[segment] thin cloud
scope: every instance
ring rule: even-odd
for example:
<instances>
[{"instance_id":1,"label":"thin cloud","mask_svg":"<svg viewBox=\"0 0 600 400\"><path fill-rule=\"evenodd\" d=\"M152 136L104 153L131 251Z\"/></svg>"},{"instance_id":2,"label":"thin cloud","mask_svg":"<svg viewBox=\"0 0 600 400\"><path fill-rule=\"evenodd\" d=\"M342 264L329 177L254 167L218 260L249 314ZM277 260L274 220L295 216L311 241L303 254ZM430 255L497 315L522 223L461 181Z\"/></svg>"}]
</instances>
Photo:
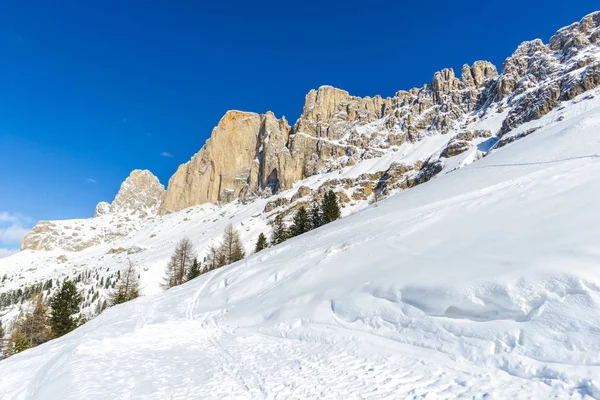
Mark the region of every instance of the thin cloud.
<instances>
[{"instance_id":1,"label":"thin cloud","mask_svg":"<svg viewBox=\"0 0 600 400\"><path fill-rule=\"evenodd\" d=\"M18 249L10 248L0 248L0 259L3 258L4 258L19 252L19 250Z\"/></svg>"},{"instance_id":2,"label":"thin cloud","mask_svg":"<svg viewBox=\"0 0 600 400\"><path fill-rule=\"evenodd\" d=\"M163 152L162 151L161 156L169 158L171 158L174 156L171 153L167 152Z\"/></svg>"},{"instance_id":3,"label":"thin cloud","mask_svg":"<svg viewBox=\"0 0 600 400\"><path fill-rule=\"evenodd\" d=\"M4 222L15 223L19 221L19 219L16 215L6 212L2 211L4 212L0 212L0 222Z\"/></svg>"},{"instance_id":4,"label":"thin cloud","mask_svg":"<svg viewBox=\"0 0 600 400\"><path fill-rule=\"evenodd\" d=\"M0 243L20 243L25 235L31 230L16 224L14 224L4 228L0 228Z\"/></svg>"},{"instance_id":5,"label":"thin cloud","mask_svg":"<svg viewBox=\"0 0 600 400\"><path fill-rule=\"evenodd\" d=\"M0 211L0 249L4 257L10 255L8 250L12 250L16 245L20 244L23 238L30 230L29 225L30 227L33 221L30 217L16 213L4 211Z\"/></svg>"},{"instance_id":6,"label":"thin cloud","mask_svg":"<svg viewBox=\"0 0 600 400\"><path fill-rule=\"evenodd\" d=\"M32 223L33 219L27 216L23 215L19 213L15 213L4 211L0 211L0 224L5 223L15 223L20 225L24 225Z\"/></svg>"},{"instance_id":7,"label":"thin cloud","mask_svg":"<svg viewBox=\"0 0 600 400\"><path fill-rule=\"evenodd\" d=\"M91 178L88 178L86 181L86 182L91 183L96 183L97 181Z\"/></svg>"}]
</instances>

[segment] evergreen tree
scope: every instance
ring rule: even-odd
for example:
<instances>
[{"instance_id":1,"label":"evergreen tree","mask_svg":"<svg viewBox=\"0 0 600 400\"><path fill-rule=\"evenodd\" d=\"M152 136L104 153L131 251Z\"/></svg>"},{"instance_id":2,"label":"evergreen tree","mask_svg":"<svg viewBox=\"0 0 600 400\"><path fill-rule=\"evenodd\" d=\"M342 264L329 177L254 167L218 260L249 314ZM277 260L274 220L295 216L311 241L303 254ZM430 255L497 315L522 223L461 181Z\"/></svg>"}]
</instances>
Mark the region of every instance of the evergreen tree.
<instances>
[{"instance_id":1,"label":"evergreen tree","mask_svg":"<svg viewBox=\"0 0 600 400\"><path fill-rule=\"evenodd\" d=\"M8 350L9 356L19 353L32 347L31 341L26 338L26 337L22 335L17 333L12 333L10 341L10 346Z\"/></svg>"},{"instance_id":2,"label":"evergreen tree","mask_svg":"<svg viewBox=\"0 0 600 400\"><path fill-rule=\"evenodd\" d=\"M315 201L311 209L310 215L311 229L315 229L323 225L321 210L317 202Z\"/></svg>"},{"instance_id":3,"label":"evergreen tree","mask_svg":"<svg viewBox=\"0 0 600 400\"><path fill-rule=\"evenodd\" d=\"M79 324L79 320L73 317L79 310L80 303L83 301L82 297L78 292L75 283L69 280L65 280L61 287L50 300L51 313L49 322L52 332L55 337L59 337L75 329Z\"/></svg>"},{"instance_id":4,"label":"evergreen tree","mask_svg":"<svg viewBox=\"0 0 600 400\"><path fill-rule=\"evenodd\" d=\"M129 266L121 274L119 270L119 275L122 277L115 290L111 295L111 304L114 305L120 304L134 299L139 296L139 281L136 269L130 259L129 262Z\"/></svg>"},{"instance_id":5,"label":"evergreen tree","mask_svg":"<svg viewBox=\"0 0 600 400\"><path fill-rule=\"evenodd\" d=\"M325 195L322 201L322 218L323 224L327 224L340 218L341 215L337 199L337 197L333 191L329 190Z\"/></svg>"},{"instance_id":6,"label":"evergreen tree","mask_svg":"<svg viewBox=\"0 0 600 400\"><path fill-rule=\"evenodd\" d=\"M268 242L266 236L262 233L260 233L258 237L256 245L255 250L256 253L268 247Z\"/></svg>"},{"instance_id":7,"label":"evergreen tree","mask_svg":"<svg viewBox=\"0 0 600 400\"><path fill-rule=\"evenodd\" d=\"M187 282L197 277L201 274L201 267L197 260L197 258L194 258L192 265L188 271L186 278Z\"/></svg>"},{"instance_id":8,"label":"evergreen tree","mask_svg":"<svg viewBox=\"0 0 600 400\"><path fill-rule=\"evenodd\" d=\"M166 277L163 285L168 288L182 284L184 281L187 273L193 262L196 257L196 253L192 244L188 238L183 238L178 244L166 268Z\"/></svg>"},{"instance_id":9,"label":"evergreen tree","mask_svg":"<svg viewBox=\"0 0 600 400\"><path fill-rule=\"evenodd\" d=\"M108 309L108 304L106 300L102 300L100 299L96 304L95 310L95 314L96 316L101 314L107 307Z\"/></svg>"},{"instance_id":10,"label":"evergreen tree","mask_svg":"<svg viewBox=\"0 0 600 400\"><path fill-rule=\"evenodd\" d=\"M305 207L301 206L296 213L294 217L292 225L290 228L290 232L292 236L297 236L309 231L311 227L310 219L307 211Z\"/></svg>"},{"instance_id":11,"label":"evergreen tree","mask_svg":"<svg viewBox=\"0 0 600 400\"><path fill-rule=\"evenodd\" d=\"M284 223L282 214L278 214L273 223L273 228L271 242L274 246L281 243L288 239L288 232L286 227Z\"/></svg>"},{"instance_id":12,"label":"evergreen tree","mask_svg":"<svg viewBox=\"0 0 600 400\"><path fill-rule=\"evenodd\" d=\"M221 253L224 258L224 264L230 264L240 260L244 258L245 254L239 233L237 230L236 231L230 223L225 229L223 240L221 247Z\"/></svg>"}]
</instances>

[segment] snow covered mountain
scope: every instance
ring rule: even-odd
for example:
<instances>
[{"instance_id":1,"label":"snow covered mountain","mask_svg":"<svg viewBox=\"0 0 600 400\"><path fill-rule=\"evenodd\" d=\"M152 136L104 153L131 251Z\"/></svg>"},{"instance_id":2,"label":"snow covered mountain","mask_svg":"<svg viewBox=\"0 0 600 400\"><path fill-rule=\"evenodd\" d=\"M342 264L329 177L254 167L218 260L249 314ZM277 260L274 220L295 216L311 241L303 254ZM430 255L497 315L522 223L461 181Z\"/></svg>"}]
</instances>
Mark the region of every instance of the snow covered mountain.
<instances>
[{"instance_id":1,"label":"snow covered mountain","mask_svg":"<svg viewBox=\"0 0 600 400\"><path fill-rule=\"evenodd\" d=\"M14 319L25 296L49 281L76 278L86 297L84 312L91 316L109 289L105 283L131 260L139 268L146 297L109 309L71 334L0 362L0 397L9 399L150 398L486 398L600 398L600 277L597 227L600 219L594 200L600 192L600 140L600 11L558 32L546 46L539 40L523 43L505 63L500 74L486 61L464 68L459 80L450 69L436 74L431 84L387 99L355 97L328 86L308 94L301 117L293 127L269 114L227 112L202 150L172 176L166 191L149 172L135 172L112 204L99 205L94 219L39 223L25 240L22 252L1 261L0 314L5 322ZM188 235L201 253L218 240L228 223L239 229L249 253L259 232L270 233L269 221L279 213L287 214L330 188L338 192L345 218L163 293L159 286L164 268L177 240ZM376 193L388 199L370 205Z\"/></svg>"}]
</instances>

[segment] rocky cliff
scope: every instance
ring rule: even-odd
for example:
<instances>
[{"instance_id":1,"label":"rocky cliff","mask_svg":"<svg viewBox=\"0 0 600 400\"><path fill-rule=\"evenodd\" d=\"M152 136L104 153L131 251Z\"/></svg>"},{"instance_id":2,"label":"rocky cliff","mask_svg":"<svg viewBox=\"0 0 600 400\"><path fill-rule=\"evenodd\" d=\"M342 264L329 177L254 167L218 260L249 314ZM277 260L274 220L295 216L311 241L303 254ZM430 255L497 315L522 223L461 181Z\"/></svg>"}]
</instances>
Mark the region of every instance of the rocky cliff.
<instances>
[{"instance_id":1,"label":"rocky cliff","mask_svg":"<svg viewBox=\"0 0 600 400\"><path fill-rule=\"evenodd\" d=\"M208 202L226 203L238 198L246 202L257 196L267 196L289 188L297 181L312 175L354 164L363 159L377 157L409 140L415 141L428 134L445 133L454 127L462 117L476 106L482 91L497 75L495 66L481 60L470 67L465 65L461 79L456 78L452 70L445 70L435 75L431 84L419 89L398 93L394 98L370 97L363 98L352 96L346 91L328 86L324 86L307 94L301 115L292 129L284 118L278 119L270 112L263 115L234 111L226 113L203 148L188 163L181 165L170 181L161 210L162 214Z\"/></svg>"},{"instance_id":2,"label":"rocky cliff","mask_svg":"<svg viewBox=\"0 0 600 400\"><path fill-rule=\"evenodd\" d=\"M463 67L459 78L451 68L437 72L430 83L420 88L397 92L393 98L352 96L346 91L327 86L308 92L300 118L291 129L284 119L278 120L270 113L263 115L229 112L222 119L204 148L186 164L182 165L170 181L161 214L208 202L228 202L234 199L248 200L254 196L269 195L291 187L294 182L312 175L337 169L396 150L405 142L414 143L427 136L459 131L489 113L506 113L499 130L491 134L500 137L521 124L545 115L562 101L570 100L600 84L600 59L598 55L600 40L600 12L585 17L579 22L559 30L546 45L539 39L522 43L504 63L500 75L494 65L483 60Z\"/></svg>"},{"instance_id":3,"label":"rocky cliff","mask_svg":"<svg viewBox=\"0 0 600 400\"><path fill-rule=\"evenodd\" d=\"M237 111L228 111L223 117L202 149L187 163L180 166L175 174L171 177L161 210L162 214L208 202L229 202L236 198L248 199L259 194L269 195L276 192L282 187L288 187L302 176L297 171L297 164L286 146L289 140L290 128L285 118L278 119L270 112L263 115Z\"/></svg>"}]
</instances>

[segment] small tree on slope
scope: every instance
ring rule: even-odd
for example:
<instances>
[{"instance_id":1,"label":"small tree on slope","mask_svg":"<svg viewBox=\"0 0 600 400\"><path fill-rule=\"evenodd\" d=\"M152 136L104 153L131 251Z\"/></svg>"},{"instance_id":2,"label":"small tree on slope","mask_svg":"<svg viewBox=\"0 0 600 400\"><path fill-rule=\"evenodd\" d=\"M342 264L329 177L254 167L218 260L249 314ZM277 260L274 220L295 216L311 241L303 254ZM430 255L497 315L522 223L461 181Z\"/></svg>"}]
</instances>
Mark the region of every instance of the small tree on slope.
<instances>
[{"instance_id":1,"label":"small tree on slope","mask_svg":"<svg viewBox=\"0 0 600 400\"><path fill-rule=\"evenodd\" d=\"M310 219L307 211L305 207L301 206L296 213L294 217L292 225L290 228L290 232L292 236L297 236L309 231L311 227Z\"/></svg>"},{"instance_id":2,"label":"small tree on slope","mask_svg":"<svg viewBox=\"0 0 600 400\"><path fill-rule=\"evenodd\" d=\"M212 270L216 269L224 265L223 262L223 258L224 258L221 254L221 249L213 245L208 248L207 256L206 256L204 265L206 270L203 272L208 272Z\"/></svg>"},{"instance_id":3,"label":"small tree on slope","mask_svg":"<svg viewBox=\"0 0 600 400\"><path fill-rule=\"evenodd\" d=\"M139 282L137 270L130 259L129 266L120 274L121 278L118 282L117 286L111 297L111 304L114 305L123 303L134 299L139 296Z\"/></svg>"},{"instance_id":4,"label":"small tree on slope","mask_svg":"<svg viewBox=\"0 0 600 400\"><path fill-rule=\"evenodd\" d=\"M264 249L268 247L268 242L266 236L262 233L260 233L258 237L255 249L256 254L257 253Z\"/></svg>"},{"instance_id":5,"label":"small tree on slope","mask_svg":"<svg viewBox=\"0 0 600 400\"><path fill-rule=\"evenodd\" d=\"M311 209L310 215L311 229L315 229L323 225L322 215L321 210L319 204L315 201Z\"/></svg>"},{"instance_id":6,"label":"small tree on slope","mask_svg":"<svg viewBox=\"0 0 600 400\"><path fill-rule=\"evenodd\" d=\"M47 308L41 295L38 295L35 303L35 307L33 311L25 314L15 322L10 339L9 351L13 354L17 353L29 348L37 346L51 339L52 335L48 325Z\"/></svg>"},{"instance_id":7,"label":"small tree on slope","mask_svg":"<svg viewBox=\"0 0 600 400\"><path fill-rule=\"evenodd\" d=\"M197 277L201 274L201 267L197 260L197 258L194 258L192 265L188 271L186 278L187 282Z\"/></svg>"},{"instance_id":8,"label":"small tree on slope","mask_svg":"<svg viewBox=\"0 0 600 400\"><path fill-rule=\"evenodd\" d=\"M288 239L288 233L283 220L283 217L280 213L275 219L273 223L273 228L271 242L274 246L281 243Z\"/></svg>"},{"instance_id":9,"label":"small tree on slope","mask_svg":"<svg viewBox=\"0 0 600 400\"><path fill-rule=\"evenodd\" d=\"M324 224L332 222L340 218L341 215L336 195L331 189L325 195L322 201L322 219Z\"/></svg>"},{"instance_id":10,"label":"small tree on slope","mask_svg":"<svg viewBox=\"0 0 600 400\"><path fill-rule=\"evenodd\" d=\"M223 242L221 246L221 251L225 259L225 264L230 264L243 259L245 255L239 233L237 230L236 231L230 223L225 229L223 238Z\"/></svg>"},{"instance_id":11,"label":"small tree on slope","mask_svg":"<svg viewBox=\"0 0 600 400\"><path fill-rule=\"evenodd\" d=\"M50 300L51 313L49 322L52 332L55 337L59 337L75 329L79 323L73 316L81 310L79 308L82 301L82 297L78 292L75 283L69 280L65 280L61 287Z\"/></svg>"},{"instance_id":12,"label":"small tree on slope","mask_svg":"<svg viewBox=\"0 0 600 400\"><path fill-rule=\"evenodd\" d=\"M177 245L175 250L166 268L166 277L164 285L167 289L184 283L188 269L190 268L196 256L195 250L191 242L188 238L183 238Z\"/></svg>"}]
</instances>

